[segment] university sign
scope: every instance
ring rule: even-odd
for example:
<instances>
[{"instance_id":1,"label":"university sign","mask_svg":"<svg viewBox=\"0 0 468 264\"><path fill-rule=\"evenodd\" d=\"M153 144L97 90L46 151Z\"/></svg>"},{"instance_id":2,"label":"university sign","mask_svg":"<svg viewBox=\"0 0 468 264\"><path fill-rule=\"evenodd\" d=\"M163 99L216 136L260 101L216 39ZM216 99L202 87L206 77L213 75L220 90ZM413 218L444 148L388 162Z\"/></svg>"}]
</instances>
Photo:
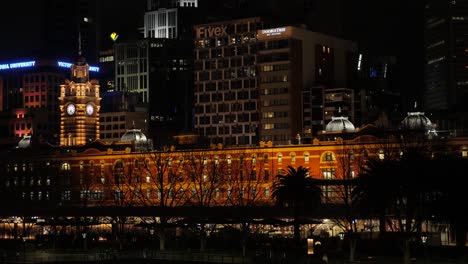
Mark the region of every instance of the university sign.
<instances>
[{"instance_id":1,"label":"university sign","mask_svg":"<svg viewBox=\"0 0 468 264\"><path fill-rule=\"evenodd\" d=\"M205 38L218 37L222 36L227 35L227 26L218 26L214 27L211 26L207 27L200 27L196 29L196 32L197 38Z\"/></svg>"},{"instance_id":2,"label":"university sign","mask_svg":"<svg viewBox=\"0 0 468 264\"><path fill-rule=\"evenodd\" d=\"M67 68L71 68L72 64L72 63L65 62L59 61L57 61L57 65L60 67ZM89 71L95 72L99 72L99 67L93 66L89 66Z\"/></svg>"},{"instance_id":3,"label":"university sign","mask_svg":"<svg viewBox=\"0 0 468 264\"><path fill-rule=\"evenodd\" d=\"M35 65L35 61L28 61L26 62L11 63L7 64L0 64L0 70L4 70L11 69L19 68L34 67Z\"/></svg>"},{"instance_id":4,"label":"university sign","mask_svg":"<svg viewBox=\"0 0 468 264\"><path fill-rule=\"evenodd\" d=\"M27 62L22 62L10 63L0 64L0 70L6 70L24 68L34 67L37 66L35 61L25 61ZM57 61L57 65L58 67L67 68L71 68L72 64L67 62ZM89 71L95 72L99 72L99 67L93 66L89 66Z\"/></svg>"}]
</instances>

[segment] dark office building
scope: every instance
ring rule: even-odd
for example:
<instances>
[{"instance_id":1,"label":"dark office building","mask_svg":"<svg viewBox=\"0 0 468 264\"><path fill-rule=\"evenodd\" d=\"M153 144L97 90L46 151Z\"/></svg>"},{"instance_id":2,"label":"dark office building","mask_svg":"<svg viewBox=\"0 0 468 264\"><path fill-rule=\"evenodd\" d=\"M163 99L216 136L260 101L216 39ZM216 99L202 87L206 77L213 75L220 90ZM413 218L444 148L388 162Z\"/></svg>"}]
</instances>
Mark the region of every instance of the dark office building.
<instances>
[{"instance_id":1,"label":"dark office building","mask_svg":"<svg viewBox=\"0 0 468 264\"><path fill-rule=\"evenodd\" d=\"M398 82L395 79L398 72L397 60L395 56L387 56L377 55L366 51L362 51L358 54L356 69L357 67L356 94L356 110L360 113L353 122L359 126L369 124L374 124L380 127L395 127L400 123L403 115L402 110L402 106L403 102L400 89ZM411 102L406 102L406 104L411 104Z\"/></svg>"},{"instance_id":2,"label":"dark office building","mask_svg":"<svg viewBox=\"0 0 468 264\"><path fill-rule=\"evenodd\" d=\"M468 116L466 108L466 102L468 102L468 76L467 72L468 64L468 0L447 1L431 0L425 2L425 88L423 93L424 99L424 109L432 115L431 119L437 123L439 130L448 130L453 131L459 134L468 134Z\"/></svg>"},{"instance_id":3,"label":"dark office building","mask_svg":"<svg viewBox=\"0 0 468 264\"><path fill-rule=\"evenodd\" d=\"M192 50L186 46L187 42L183 42L172 39L153 39L147 39L115 44L115 90L138 94L138 104L147 107L149 112L149 124L151 137L155 138L155 143L165 144L167 139L172 135L182 131L188 131L191 127L191 121L193 90L193 75L191 63Z\"/></svg>"}]
</instances>

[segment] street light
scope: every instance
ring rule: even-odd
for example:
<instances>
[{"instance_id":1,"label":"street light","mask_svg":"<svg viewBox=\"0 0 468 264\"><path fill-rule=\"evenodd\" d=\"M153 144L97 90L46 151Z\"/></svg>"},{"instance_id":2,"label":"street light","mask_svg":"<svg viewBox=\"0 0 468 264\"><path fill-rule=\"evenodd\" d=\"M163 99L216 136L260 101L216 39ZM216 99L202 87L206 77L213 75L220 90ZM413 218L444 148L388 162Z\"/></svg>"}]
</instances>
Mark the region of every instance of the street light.
<instances>
[{"instance_id":1,"label":"street light","mask_svg":"<svg viewBox=\"0 0 468 264\"><path fill-rule=\"evenodd\" d=\"M26 237L22 235L20 237L22 242L23 248L23 259L24 263L26 259L26 249L25 245L26 241Z\"/></svg>"},{"instance_id":2,"label":"street light","mask_svg":"<svg viewBox=\"0 0 468 264\"><path fill-rule=\"evenodd\" d=\"M426 233L422 233L421 236L421 241L423 245L424 261L424 263L426 263L427 255L427 251L426 253L427 249L426 247L427 245L428 235Z\"/></svg>"},{"instance_id":3,"label":"street light","mask_svg":"<svg viewBox=\"0 0 468 264\"><path fill-rule=\"evenodd\" d=\"M344 232L340 232L339 235L340 240L344 240L345 234Z\"/></svg>"},{"instance_id":4,"label":"street light","mask_svg":"<svg viewBox=\"0 0 468 264\"><path fill-rule=\"evenodd\" d=\"M427 234L422 234L421 236L421 240L423 244L426 244L427 242L428 237Z\"/></svg>"},{"instance_id":5,"label":"street light","mask_svg":"<svg viewBox=\"0 0 468 264\"><path fill-rule=\"evenodd\" d=\"M83 246L85 252L87 249L87 243L86 236L87 236L86 232L84 232L82 233L83 241Z\"/></svg>"}]
</instances>

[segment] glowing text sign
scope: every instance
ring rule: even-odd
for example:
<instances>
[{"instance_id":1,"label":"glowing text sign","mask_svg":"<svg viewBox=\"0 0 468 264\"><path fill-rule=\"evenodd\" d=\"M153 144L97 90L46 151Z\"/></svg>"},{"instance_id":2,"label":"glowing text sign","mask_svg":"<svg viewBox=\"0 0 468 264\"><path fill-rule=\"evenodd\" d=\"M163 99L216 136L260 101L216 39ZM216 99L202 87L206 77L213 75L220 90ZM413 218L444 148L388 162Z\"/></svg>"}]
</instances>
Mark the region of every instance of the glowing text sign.
<instances>
[{"instance_id":1,"label":"glowing text sign","mask_svg":"<svg viewBox=\"0 0 468 264\"><path fill-rule=\"evenodd\" d=\"M4 70L20 68L33 67L35 66L35 61L29 61L25 62L12 63L6 64L0 64L0 70Z\"/></svg>"},{"instance_id":2,"label":"glowing text sign","mask_svg":"<svg viewBox=\"0 0 468 264\"><path fill-rule=\"evenodd\" d=\"M221 26L215 27L209 26L211 27L200 27L196 29L196 32L197 38L205 38L218 37L222 36L227 35L227 26Z\"/></svg>"},{"instance_id":3,"label":"glowing text sign","mask_svg":"<svg viewBox=\"0 0 468 264\"><path fill-rule=\"evenodd\" d=\"M262 30L261 33L267 36L271 36L280 35L285 32L286 32L286 28L282 27L283 28L278 28L268 29Z\"/></svg>"},{"instance_id":4,"label":"glowing text sign","mask_svg":"<svg viewBox=\"0 0 468 264\"><path fill-rule=\"evenodd\" d=\"M65 62L59 61L57 61L57 65L60 67L67 68L71 68L72 64L72 63ZM99 72L99 67L93 66L89 66L89 71L95 72Z\"/></svg>"}]
</instances>

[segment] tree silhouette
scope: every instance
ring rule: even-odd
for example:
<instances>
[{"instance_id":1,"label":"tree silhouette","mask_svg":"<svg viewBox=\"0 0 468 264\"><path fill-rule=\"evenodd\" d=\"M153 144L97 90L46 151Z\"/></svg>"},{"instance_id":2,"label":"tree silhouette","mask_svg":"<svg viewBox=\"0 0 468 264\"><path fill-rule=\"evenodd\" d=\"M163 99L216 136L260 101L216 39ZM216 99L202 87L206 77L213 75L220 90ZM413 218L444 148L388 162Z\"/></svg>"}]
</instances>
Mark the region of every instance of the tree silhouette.
<instances>
[{"instance_id":1,"label":"tree silhouette","mask_svg":"<svg viewBox=\"0 0 468 264\"><path fill-rule=\"evenodd\" d=\"M307 209L308 210L316 209L320 206L321 200L321 189L316 183L313 178L309 177L308 169L301 166L296 169L290 165L288 165L286 175L281 174L277 175L272 187L272 196L276 201L277 205L292 208L294 220L294 240L297 246L300 242L300 219Z\"/></svg>"}]
</instances>

